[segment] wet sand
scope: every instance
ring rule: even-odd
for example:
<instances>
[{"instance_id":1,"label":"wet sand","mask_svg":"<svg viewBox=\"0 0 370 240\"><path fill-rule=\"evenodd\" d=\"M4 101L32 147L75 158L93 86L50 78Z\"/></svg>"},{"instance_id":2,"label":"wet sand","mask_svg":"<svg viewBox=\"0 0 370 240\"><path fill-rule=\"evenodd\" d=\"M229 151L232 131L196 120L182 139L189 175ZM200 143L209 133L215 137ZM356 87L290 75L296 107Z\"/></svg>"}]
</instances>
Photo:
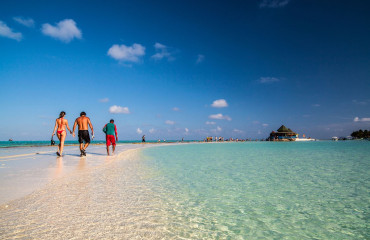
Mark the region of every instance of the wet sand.
<instances>
[{"instance_id":1,"label":"wet sand","mask_svg":"<svg viewBox=\"0 0 370 240\"><path fill-rule=\"evenodd\" d=\"M118 146L116 155L111 157L106 156L105 146L92 146L88 150L87 157L79 157L75 147L66 147L64 157L57 158L54 151L46 151L40 147L40 154L17 154L20 156L2 157L0 160L3 165L0 183L1 196L0 215L0 233L1 239L160 239L166 235L166 214L160 197L151 191L150 184L150 171L140 164L140 150L144 145L125 144Z\"/></svg>"},{"instance_id":2,"label":"wet sand","mask_svg":"<svg viewBox=\"0 0 370 240\"><path fill-rule=\"evenodd\" d=\"M117 146L116 153L114 156L107 156L106 150L105 146L91 145L87 150L87 156L80 158L78 146L69 146L65 147L63 157L56 156L56 147L27 147L2 150L0 156L0 205L31 193L36 190L47 185L50 181L85 168L96 167L107 163L115 159L124 151L131 149L141 149L144 145L121 144Z\"/></svg>"}]
</instances>

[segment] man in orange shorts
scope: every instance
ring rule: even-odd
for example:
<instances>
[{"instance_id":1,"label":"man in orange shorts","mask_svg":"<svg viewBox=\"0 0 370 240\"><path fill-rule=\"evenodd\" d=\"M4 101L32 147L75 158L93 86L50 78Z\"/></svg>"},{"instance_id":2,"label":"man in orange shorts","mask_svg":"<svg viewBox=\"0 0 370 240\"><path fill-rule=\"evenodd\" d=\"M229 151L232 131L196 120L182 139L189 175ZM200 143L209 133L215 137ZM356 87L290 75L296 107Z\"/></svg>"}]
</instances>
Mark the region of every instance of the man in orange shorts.
<instances>
[{"instance_id":1,"label":"man in orange shorts","mask_svg":"<svg viewBox=\"0 0 370 240\"><path fill-rule=\"evenodd\" d=\"M108 123L104 126L103 131L106 135L106 142L107 150L107 154L110 155L109 151L109 147L111 144L113 149L112 153L114 153L116 145L116 141L118 141L117 129L113 119L112 120L111 118L110 123Z\"/></svg>"}]
</instances>

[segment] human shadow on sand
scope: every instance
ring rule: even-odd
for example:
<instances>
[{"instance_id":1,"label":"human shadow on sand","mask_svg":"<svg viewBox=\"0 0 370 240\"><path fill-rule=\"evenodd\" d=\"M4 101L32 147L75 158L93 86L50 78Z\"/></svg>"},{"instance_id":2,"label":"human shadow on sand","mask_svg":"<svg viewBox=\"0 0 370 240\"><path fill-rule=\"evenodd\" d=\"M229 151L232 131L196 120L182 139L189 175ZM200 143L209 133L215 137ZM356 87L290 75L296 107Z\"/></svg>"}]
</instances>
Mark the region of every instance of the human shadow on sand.
<instances>
[{"instance_id":1,"label":"human shadow on sand","mask_svg":"<svg viewBox=\"0 0 370 240\"><path fill-rule=\"evenodd\" d=\"M96 153L86 153L89 155L93 155L106 156L106 154Z\"/></svg>"}]
</instances>

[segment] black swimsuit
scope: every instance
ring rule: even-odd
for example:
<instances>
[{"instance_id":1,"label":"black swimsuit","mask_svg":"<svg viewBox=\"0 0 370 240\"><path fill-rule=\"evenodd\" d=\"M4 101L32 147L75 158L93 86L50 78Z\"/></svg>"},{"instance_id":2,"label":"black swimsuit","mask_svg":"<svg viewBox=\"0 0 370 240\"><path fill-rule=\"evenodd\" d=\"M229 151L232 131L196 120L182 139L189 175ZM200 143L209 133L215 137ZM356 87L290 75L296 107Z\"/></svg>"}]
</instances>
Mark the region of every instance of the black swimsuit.
<instances>
[{"instance_id":1,"label":"black swimsuit","mask_svg":"<svg viewBox=\"0 0 370 240\"><path fill-rule=\"evenodd\" d=\"M89 132L88 130L80 130L79 129L78 134L79 143L84 143L82 142L89 143L90 143L90 139Z\"/></svg>"}]
</instances>

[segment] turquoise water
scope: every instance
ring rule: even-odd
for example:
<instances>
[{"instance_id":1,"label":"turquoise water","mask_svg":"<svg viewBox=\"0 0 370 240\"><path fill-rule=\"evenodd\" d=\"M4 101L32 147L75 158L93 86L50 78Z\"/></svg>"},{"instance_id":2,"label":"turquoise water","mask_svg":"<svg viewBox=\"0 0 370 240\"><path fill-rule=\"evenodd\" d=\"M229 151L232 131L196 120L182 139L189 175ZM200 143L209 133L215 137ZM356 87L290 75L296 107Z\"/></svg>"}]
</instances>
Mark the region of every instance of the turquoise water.
<instances>
[{"instance_id":1,"label":"turquoise water","mask_svg":"<svg viewBox=\"0 0 370 240\"><path fill-rule=\"evenodd\" d=\"M195 144L168 146L144 149L144 163L151 172L152 189L163 200L169 224L166 231L169 237L197 239L370 239L369 221L370 195L370 141L357 141L335 142L323 141L321 142L293 142L289 143L267 142Z\"/></svg>"}]
</instances>

